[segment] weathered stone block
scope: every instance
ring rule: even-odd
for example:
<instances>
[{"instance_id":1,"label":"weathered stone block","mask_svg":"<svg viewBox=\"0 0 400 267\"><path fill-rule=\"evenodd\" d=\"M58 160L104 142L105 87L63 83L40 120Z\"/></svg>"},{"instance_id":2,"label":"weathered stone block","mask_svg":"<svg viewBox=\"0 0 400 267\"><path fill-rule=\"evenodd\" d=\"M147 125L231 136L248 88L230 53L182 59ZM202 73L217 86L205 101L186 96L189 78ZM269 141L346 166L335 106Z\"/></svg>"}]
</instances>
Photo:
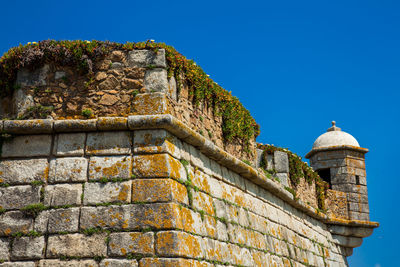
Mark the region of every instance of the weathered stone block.
<instances>
[{"instance_id":1,"label":"weathered stone block","mask_svg":"<svg viewBox=\"0 0 400 267\"><path fill-rule=\"evenodd\" d=\"M123 229L131 229L135 227L130 220L131 213L135 206L109 206L107 207L81 207L80 226L81 229L86 229L99 227L104 228Z\"/></svg>"},{"instance_id":2,"label":"weathered stone block","mask_svg":"<svg viewBox=\"0 0 400 267\"><path fill-rule=\"evenodd\" d=\"M38 267L95 267L99 266L97 262L94 260L67 260L69 261L54 259L47 259L45 260L40 260L39 263ZM112 267L112 265L109 266Z\"/></svg>"},{"instance_id":3,"label":"weathered stone block","mask_svg":"<svg viewBox=\"0 0 400 267\"><path fill-rule=\"evenodd\" d=\"M163 114L168 113L168 108L167 101L168 101L164 93L157 92L155 93L149 93L139 94L134 98L132 106L133 106L133 114L136 115L152 115ZM128 120L128 125L130 124L129 121L129 117Z\"/></svg>"},{"instance_id":4,"label":"weathered stone block","mask_svg":"<svg viewBox=\"0 0 400 267\"><path fill-rule=\"evenodd\" d=\"M128 55L128 66L131 67L157 67L166 68L165 51L164 49L160 49L156 52L157 51L147 50L134 50L129 52Z\"/></svg>"},{"instance_id":5,"label":"weathered stone block","mask_svg":"<svg viewBox=\"0 0 400 267\"><path fill-rule=\"evenodd\" d=\"M8 120L4 121L4 131L11 134L15 133L18 134L36 134L51 133L53 129L53 120L51 119L35 119L31 120Z\"/></svg>"},{"instance_id":6,"label":"weathered stone block","mask_svg":"<svg viewBox=\"0 0 400 267\"><path fill-rule=\"evenodd\" d=\"M288 157L287 153L280 151L274 151L274 163L276 172L281 173L288 173L289 171L289 164Z\"/></svg>"},{"instance_id":7,"label":"weathered stone block","mask_svg":"<svg viewBox=\"0 0 400 267\"><path fill-rule=\"evenodd\" d=\"M158 255L163 256L180 256L201 258L204 255L201 247L202 241L200 237L191 235L187 233L183 232L173 231L163 231L157 233L156 244L156 250Z\"/></svg>"},{"instance_id":8,"label":"weathered stone block","mask_svg":"<svg viewBox=\"0 0 400 267\"><path fill-rule=\"evenodd\" d=\"M130 203L131 195L131 182L127 181L128 182L118 182L112 183L114 182L104 183L85 183L84 196L83 201L84 205L90 204L111 203L116 203L114 202L123 203Z\"/></svg>"},{"instance_id":9,"label":"weathered stone block","mask_svg":"<svg viewBox=\"0 0 400 267\"><path fill-rule=\"evenodd\" d=\"M45 156L50 156L50 149L51 145L52 137L51 135L24 135L22 136L16 136L10 140L4 142L2 148L2 152L1 157L22 157Z\"/></svg>"},{"instance_id":10,"label":"weathered stone block","mask_svg":"<svg viewBox=\"0 0 400 267\"><path fill-rule=\"evenodd\" d=\"M96 125L97 120L95 119L91 119L89 120L55 120L54 123L54 130L57 132L78 132L95 131L97 130Z\"/></svg>"},{"instance_id":11,"label":"weathered stone block","mask_svg":"<svg viewBox=\"0 0 400 267\"><path fill-rule=\"evenodd\" d=\"M79 208L70 208L66 209L58 209L49 211L48 216L48 229L47 229L49 233L66 232L77 232L78 230L79 218Z\"/></svg>"},{"instance_id":12,"label":"weathered stone block","mask_svg":"<svg viewBox=\"0 0 400 267\"><path fill-rule=\"evenodd\" d=\"M0 183L6 183L11 185L18 184L28 184L34 181L43 181L47 180L48 176L49 165L47 159L31 159L27 160L4 160L0 162Z\"/></svg>"},{"instance_id":13,"label":"weathered stone block","mask_svg":"<svg viewBox=\"0 0 400 267\"><path fill-rule=\"evenodd\" d=\"M136 232L131 232L129 233L114 233L110 235L109 250L109 256L126 256L131 253L133 254L154 255L154 233L150 232L146 233Z\"/></svg>"},{"instance_id":14,"label":"weathered stone block","mask_svg":"<svg viewBox=\"0 0 400 267\"><path fill-rule=\"evenodd\" d=\"M98 130L105 131L126 130L128 129L127 122L127 118L125 117L99 117L97 121L97 126Z\"/></svg>"},{"instance_id":15,"label":"weathered stone block","mask_svg":"<svg viewBox=\"0 0 400 267\"><path fill-rule=\"evenodd\" d=\"M149 204L137 205L133 206L130 216L130 224L136 228L144 229L143 228L167 229L176 228L182 229L182 222L179 218L179 215L181 207L180 205L173 203L155 203L153 204Z\"/></svg>"},{"instance_id":16,"label":"weathered stone block","mask_svg":"<svg viewBox=\"0 0 400 267\"><path fill-rule=\"evenodd\" d=\"M4 209L19 209L31 204L40 202L40 186L33 186L28 185L24 186L13 186L0 188L0 206Z\"/></svg>"},{"instance_id":17,"label":"weathered stone block","mask_svg":"<svg viewBox=\"0 0 400 267\"><path fill-rule=\"evenodd\" d=\"M62 235L50 236L49 235L46 256L52 258L64 256L69 257L84 257L107 256L107 248L105 240L106 236L105 234L95 234L90 236L86 236L82 234L68 234L66 235Z\"/></svg>"},{"instance_id":18,"label":"weathered stone block","mask_svg":"<svg viewBox=\"0 0 400 267\"><path fill-rule=\"evenodd\" d=\"M288 173L276 173L276 176L284 186L289 186L288 180L289 181Z\"/></svg>"},{"instance_id":19,"label":"weathered stone block","mask_svg":"<svg viewBox=\"0 0 400 267\"><path fill-rule=\"evenodd\" d=\"M46 81L47 75L50 69L49 65L44 65L44 66L33 71L24 68L19 70L17 74L16 84L20 86L43 86L47 84Z\"/></svg>"},{"instance_id":20,"label":"weathered stone block","mask_svg":"<svg viewBox=\"0 0 400 267\"><path fill-rule=\"evenodd\" d=\"M129 154L131 151L131 141L130 132L126 131L117 131L113 132L102 132L88 133L86 148L86 154L91 155L114 155Z\"/></svg>"},{"instance_id":21,"label":"weathered stone block","mask_svg":"<svg viewBox=\"0 0 400 267\"><path fill-rule=\"evenodd\" d=\"M26 233L32 230L33 226L33 219L24 215L22 212L18 211L10 211L0 215L0 236L9 236L17 232L21 232Z\"/></svg>"},{"instance_id":22,"label":"weathered stone block","mask_svg":"<svg viewBox=\"0 0 400 267\"><path fill-rule=\"evenodd\" d=\"M58 185L49 185L45 187L44 201L44 205L55 207L53 206L76 205L81 205L82 184L60 184Z\"/></svg>"},{"instance_id":23,"label":"weathered stone block","mask_svg":"<svg viewBox=\"0 0 400 267\"><path fill-rule=\"evenodd\" d=\"M39 259L43 257L43 255L45 244L45 240L44 236L39 236L41 237L26 237L16 238L13 243L11 254L12 259L16 260L33 259Z\"/></svg>"},{"instance_id":24,"label":"weathered stone block","mask_svg":"<svg viewBox=\"0 0 400 267\"><path fill-rule=\"evenodd\" d=\"M132 161L130 156L101 156L97 157L95 156L90 158L89 167L89 180L97 180L104 177L109 178L131 178L131 171Z\"/></svg>"},{"instance_id":25,"label":"weathered stone block","mask_svg":"<svg viewBox=\"0 0 400 267\"><path fill-rule=\"evenodd\" d=\"M210 215L214 215L214 211L213 200L210 196L202 192L198 191L193 191L193 207L199 210L203 210L205 212Z\"/></svg>"},{"instance_id":26,"label":"weathered stone block","mask_svg":"<svg viewBox=\"0 0 400 267\"><path fill-rule=\"evenodd\" d=\"M368 203L368 196L363 194L353 193L348 193L347 196L348 196L348 200L351 202L357 202L364 203Z\"/></svg>"},{"instance_id":27,"label":"weathered stone block","mask_svg":"<svg viewBox=\"0 0 400 267\"><path fill-rule=\"evenodd\" d=\"M144 153L149 154L168 153L176 158L180 159L180 151L179 146L181 146L180 142L181 142L178 138L171 134L165 130L161 129L159 130L139 130L135 131L134 140L134 153L140 154Z\"/></svg>"},{"instance_id":28,"label":"weathered stone block","mask_svg":"<svg viewBox=\"0 0 400 267\"><path fill-rule=\"evenodd\" d=\"M65 134L58 134L55 138L55 143L53 149L53 155L60 156L83 156L84 152L85 143L86 135L85 133L69 133Z\"/></svg>"},{"instance_id":29,"label":"weathered stone block","mask_svg":"<svg viewBox=\"0 0 400 267\"><path fill-rule=\"evenodd\" d=\"M211 267L212 265L206 262L202 262L190 259L176 258L144 258L140 260L140 267L173 267L177 266L188 267Z\"/></svg>"},{"instance_id":30,"label":"weathered stone block","mask_svg":"<svg viewBox=\"0 0 400 267\"><path fill-rule=\"evenodd\" d=\"M52 159L50 162L49 183L68 182L83 182L87 181L87 169L88 163L87 159L83 158L72 158L65 157L67 158L62 158Z\"/></svg>"},{"instance_id":31,"label":"weathered stone block","mask_svg":"<svg viewBox=\"0 0 400 267\"><path fill-rule=\"evenodd\" d=\"M349 211L354 211L366 213L369 213L369 207L368 203L354 202L348 202L349 207Z\"/></svg>"},{"instance_id":32,"label":"weathered stone block","mask_svg":"<svg viewBox=\"0 0 400 267\"><path fill-rule=\"evenodd\" d=\"M8 239L4 238L0 238L0 261L4 261L9 260L10 256L9 250L10 242Z\"/></svg>"},{"instance_id":33,"label":"weathered stone block","mask_svg":"<svg viewBox=\"0 0 400 267\"><path fill-rule=\"evenodd\" d=\"M184 204L189 204L188 199L187 191L186 187L172 179L136 179L132 181L132 203L139 202L168 202L177 201Z\"/></svg>"},{"instance_id":34,"label":"weathered stone block","mask_svg":"<svg viewBox=\"0 0 400 267\"><path fill-rule=\"evenodd\" d=\"M182 163L167 154L155 154L153 155L138 155L133 157L133 166L134 172L137 177L170 177L174 179L178 179L187 180L186 171Z\"/></svg>"},{"instance_id":35,"label":"weathered stone block","mask_svg":"<svg viewBox=\"0 0 400 267\"><path fill-rule=\"evenodd\" d=\"M99 266L102 267L136 267L138 266L138 262L136 260L118 259L105 259L101 261Z\"/></svg>"}]
</instances>

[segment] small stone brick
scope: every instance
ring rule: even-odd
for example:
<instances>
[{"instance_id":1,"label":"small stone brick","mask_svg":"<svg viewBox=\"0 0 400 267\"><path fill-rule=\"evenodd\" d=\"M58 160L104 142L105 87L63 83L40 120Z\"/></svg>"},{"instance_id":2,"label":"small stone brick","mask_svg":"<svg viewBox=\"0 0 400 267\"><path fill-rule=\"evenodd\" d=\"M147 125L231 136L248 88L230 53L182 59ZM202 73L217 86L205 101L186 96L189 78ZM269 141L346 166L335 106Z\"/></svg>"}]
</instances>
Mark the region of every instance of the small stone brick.
<instances>
[{"instance_id":1,"label":"small stone brick","mask_svg":"<svg viewBox=\"0 0 400 267\"><path fill-rule=\"evenodd\" d=\"M137 177L151 177L149 178L158 177L170 177L174 179L181 179L186 180L186 171L183 165L177 160L167 154L156 154L154 155L138 155L133 157L133 166L134 172Z\"/></svg>"},{"instance_id":2,"label":"small stone brick","mask_svg":"<svg viewBox=\"0 0 400 267\"><path fill-rule=\"evenodd\" d=\"M40 186L34 186L26 185L24 186L16 186L4 187L0 188L0 207L4 209L19 209L24 207L30 204L39 203L40 201Z\"/></svg>"},{"instance_id":3,"label":"small stone brick","mask_svg":"<svg viewBox=\"0 0 400 267\"><path fill-rule=\"evenodd\" d=\"M8 239L4 238L0 238L0 261L3 260L3 261L8 260L9 260L10 253L9 252L9 247L10 243Z\"/></svg>"},{"instance_id":4,"label":"small stone brick","mask_svg":"<svg viewBox=\"0 0 400 267\"><path fill-rule=\"evenodd\" d=\"M114 233L110 235L109 250L109 256L126 256L130 253L135 254L150 255L154 255L154 233L150 232L146 233L136 232L132 232L128 233Z\"/></svg>"},{"instance_id":5,"label":"small stone brick","mask_svg":"<svg viewBox=\"0 0 400 267\"><path fill-rule=\"evenodd\" d=\"M83 201L84 205L90 204L111 203L119 202L120 203L130 203L131 195L131 182L128 181L126 182L93 183L85 183L84 196Z\"/></svg>"},{"instance_id":6,"label":"small stone brick","mask_svg":"<svg viewBox=\"0 0 400 267\"><path fill-rule=\"evenodd\" d=\"M97 180L104 177L111 178L131 178L131 160L130 156L102 156L98 157L91 157L89 164L89 180Z\"/></svg>"},{"instance_id":7,"label":"small stone brick","mask_svg":"<svg viewBox=\"0 0 400 267\"><path fill-rule=\"evenodd\" d=\"M57 185L49 185L45 187L44 201L44 205L55 207L53 206L76 205L81 205L82 184L59 184Z\"/></svg>"},{"instance_id":8,"label":"small stone brick","mask_svg":"<svg viewBox=\"0 0 400 267\"><path fill-rule=\"evenodd\" d=\"M71 257L85 257L106 256L107 252L107 247L105 242L106 234L95 234L90 236L86 236L82 234L66 234L68 235L49 236L46 255L51 258L57 258L62 256Z\"/></svg>"},{"instance_id":9,"label":"small stone brick","mask_svg":"<svg viewBox=\"0 0 400 267\"><path fill-rule=\"evenodd\" d=\"M33 222L32 218L28 217L25 216L22 212L18 211L10 211L0 215L0 236L9 236L17 232L21 232L26 233L32 230L33 226Z\"/></svg>"},{"instance_id":10,"label":"small stone brick","mask_svg":"<svg viewBox=\"0 0 400 267\"><path fill-rule=\"evenodd\" d=\"M134 206L110 206L106 207L81 207L80 225L81 229L86 229L99 227L103 228L124 229L122 230L135 228L130 222L131 213Z\"/></svg>"},{"instance_id":11,"label":"small stone brick","mask_svg":"<svg viewBox=\"0 0 400 267\"><path fill-rule=\"evenodd\" d=\"M49 211L48 216L48 232L50 233L65 232L76 232L78 231L79 219L79 208L69 208L67 209L58 209Z\"/></svg>"},{"instance_id":12,"label":"small stone brick","mask_svg":"<svg viewBox=\"0 0 400 267\"><path fill-rule=\"evenodd\" d=\"M136 179L132 181L132 202L164 202L177 201L184 204L188 204L188 198L187 191L186 187L172 179Z\"/></svg>"},{"instance_id":13,"label":"small stone brick","mask_svg":"<svg viewBox=\"0 0 400 267\"><path fill-rule=\"evenodd\" d=\"M30 262L24 261L26 262L8 262L0 263L0 267L34 267L36 266L35 262Z\"/></svg>"},{"instance_id":14,"label":"small stone brick","mask_svg":"<svg viewBox=\"0 0 400 267\"><path fill-rule=\"evenodd\" d=\"M180 256L201 258L204 255L201 247L202 241L200 237L191 235L187 233L183 232L173 231L163 231L157 233L156 244L156 250L158 255L163 256Z\"/></svg>"},{"instance_id":15,"label":"small stone brick","mask_svg":"<svg viewBox=\"0 0 400 267\"><path fill-rule=\"evenodd\" d=\"M136 130L134 137L134 153L139 154L145 153L149 154L168 153L176 158L180 158L181 155L179 147L181 146L180 140L175 136L171 134L168 131L161 129L157 130Z\"/></svg>"},{"instance_id":16,"label":"small stone brick","mask_svg":"<svg viewBox=\"0 0 400 267\"><path fill-rule=\"evenodd\" d=\"M86 135L85 133L66 133L62 134L58 134L55 139L55 144L53 150L53 155L60 156L83 156L84 152L85 141Z\"/></svg>"},{"instance_id":17,"label":"small stone brick","mask_svg":"<svg viewBox=\"0 0 400 267\"><path fill-rule=\"evenodd\" d=\"M43 181L47 180L48 176L49 165L47 159L31 159L27 160L4 160L0 162L0 183L7 183L11 185L18 184L28 184L34 181Z\"/></svg>"},{"instance_id":18,"label":"small stone brick","mask_svg":"<svg viewBox=\"0 0 400 267\"><path fill-rule=\"evenodd\" d=\"M69 261L54 259L47 259L45 260L40 260L39 263L38 267L95 267L99 266L98 263L94 260L67 260ZM113 267L113 265L108 266Z\"/></svg>"},{"instance_id":19,"label":"small stone brick","mask_svg":"<svg viewBox=\"0 0 400 267\"><path fill-rule=\"evenodd\" d=\"M214 215L214 211L213 200L210 196L202 192L198 191L199 192L194 191L193 194L193 207L199 210L202 210L208 214L213 215Z\"/></svg>"},{"instance_id":20,"label":"small stone brick","mask_svg":"<svg viewBox=\"0 0 400 267\"><path fill-rule=\"evenodd\" d=\"M156 69L151 69L146 71L144 79L144 84L146 91L146 93L159 92L167 93L168 91L168 84L167 71L164 69L158 68L154 68Z\"/></svg>"},{"instance_id":21,"label":"small stone brick","mask_svg":"<svg viewBox=\"0 0 400 267\"><path fill-rule=\"evenodd\" d=\"M52 136L50 135L24 135L22 136L14 136L11 140L3 142L1 157L22 157L43 156L50 156L50 151Z\"/></svg>"},{"instance_id":22,"label":"small stone brick","mask_svg":"<svg viewBox=\"0 0 400 267\"><path fill-rule=\"evenodd\" d=\"M26 237L16 238L13 243L11 254L12 259L16 260L31 259L39 259L43 257L43 253L45 245L45 240L44 236L39 236L41 237Z\"/></svg>"},{"instance_id":23,"label":"small stone brick","mask_svg":"<svg viewBox=\"0 0 400 267\"><path fill-rule=\"evenodd\" d=\"M72 158L63 158L51 159L50 164L49 183L68 182L82 182L87 181L87 167L88 163L87 159L83 158L76 158L70 157Z\"/></svg>"},{"instance_id":24,"label":"small stone brick","mask_svg":"<svg viewBox=\"0 0 400 267\"><path fill-rule=\"evenodd\" d=\"M117 259L105 259L101 261L99 266L102 267L137 267L138 265L137 261L135 260Z\"/></svg>"},{"instance_id":25,"label":"small stone brick","mask_svg":"<svg viewBox=\"0 0 400 267\"><path fill-rule=\"evenodd\" d=\"M130 132L126 131L117 131L113 132L102 132L88 133L86 148L86 154L91 155L114 155L129 154L131 151L131 141Z\"/></svg>"}]
</instances>

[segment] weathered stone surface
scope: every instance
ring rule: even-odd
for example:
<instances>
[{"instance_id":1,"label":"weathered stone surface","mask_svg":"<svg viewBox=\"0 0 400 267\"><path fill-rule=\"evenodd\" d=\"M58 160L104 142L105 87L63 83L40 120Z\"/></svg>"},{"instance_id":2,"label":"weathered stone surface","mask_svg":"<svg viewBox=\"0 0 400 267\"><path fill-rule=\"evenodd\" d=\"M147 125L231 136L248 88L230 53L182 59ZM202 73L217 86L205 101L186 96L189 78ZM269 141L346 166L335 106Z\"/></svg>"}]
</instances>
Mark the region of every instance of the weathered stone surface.
<instances>
[{"instance_id":1,"label":"weathered stone surface","mask_svg":"<svg viewBox=\"0 0 400 267\"><path fill-rule=\"evenodd\" d=\"M201 258L204 254L201 248L202 241L200 237L191 235L187 233L183 232L173 231L163 231L157 233L156 242L156 251L158 255L163 256L180 256Z\"/></svg>"},{"instance_id":2,"label":"weathered stone surface","mask_svg":"<svg viewBox=\"0 0 400 267\"><path fill-rule=\"evenodd\" d=\"M71 157L62 158L52 159L50 162L49 183L68 182L83 182L87 180L87 169L88 163L87 159L83 158Z\"/></svg>"},{"instance_id":3,"label":"weathered stone surface","mask_svg":"<svg viewBox=\"0 0 400 267\"><path fill-rule=\"evenodd\" d=\"M126 130L128 129L127 122L127 118L125 117L99 117L97 121L97 126L98 130L107 131L114 130Z\"/></svg>"},{"instance_id":4,"label":"weathered stone surface","mask_svg":"<svg viewBox=\"0 0 400 267\"><path fill-rule=\"evenodd\" d=\"M49 156L50 154L51 141L52 139L51 135L24 135L22 136L16 136L10 140L4 142L2 148L2 152L1 157L21 157L44 156Z\"/></svg>"},{"instance_id":5,"label":"weathered stone surface","mask_svg":"<svg viewBox=\"0 0 400 267\"><path fill-rule=\"evenodd\" d=\"M129 67L157 67L166 68L165 51L164 49L159 49L157 52L149 50L134 50L129 52L128 55L128 63Z\"/></svg>"},{"instance_id":6,"label":"weathered stone surface","mask_svg":"<svg viewBox=\"0 0 400 267\"><path fill-rule=\"evenodd\" d=\"M124 131L118 131L116 132L104 132L88 133L87 143L86 148L86 153L90 155L112 155L129 154L131 150L131 143L130 132Z\"/></svg>"},{"instance_id":7,"label":"weathered stone surface","mask_svg":"<svg viewBox=\"0 0 400 267\"><path fill-rule=\"evenodd\" d=\"M164 93L156 92L154 93L145 93L136 95L136 96L133 101L133 114L136 115L151 115L164 114L168 113L168 108L166 95ZM131 121L135 118L131 117ZM130 124L129 121L129 117L128 120L128 125Z\"/></svg>"},{"instance_id":8,"label":"weathered stone surface","mask_svg":"<svg viewBox=\"0 0 400 267\"><path fill-rule=\"evenodd\" d=\"M0 183L6 183L11 185L18 184L28 184L34 181L43 181L47 180L48 176L49 165L47 159L26 159L22 160L6 160L0 161Z\"/></svg>"},{"instance_id":9,"label":"weathered stone surface","mask_svg":"<svg viewBox=\"0 0 400 267\"><path fill-rule=\"evenodd\" d=\"M144 258L140 260L140 267L173 267L178 266L189 267L209 267L214 266L209 263L203 261L203 262L198 261L190 259L176 258Z\"/></svg>"},{"instance_id":10,"label":"weathered stone surface","mask_svg":"<svg viewBox=\"0 0 400 267\"><path fill-rule=\"evenodd\" d=\"M9 260L10 255L9 248L10 243L8 239L4 238L0 238L0 261L4 261Z\"/></svg>"},{"instance_id":11,"label":"weathered stone surface","mask_svg":"<svg viewBox=\"0 0 400 267\"><path fill-rule=\"evenodd\" d=\"M19 89L14 91L13 98L13 109L17 116L23 116L29 108L34 107L35 103L33 97L25 92L27 91L23 89Z\"/></svg>"},{"instance_id":12,"label":"weathered stone surface","mask_svg":"<svg viewBox=\"0 0 400 267\"><path fill-rule=\"evenodd\" d=\"M131 178L131 167L132 165L130 156L94 156L90 158L89 167L89 180L97 180L104 177L111 178Z\"/></svg>"},{"instance_id":13,"label":"weathered stone surface","mask_svg":"<svg viewBox=\"0 0 400 267\"><path fill-rule=\"evenodd\" d=\"M288 173L289 171L289 164L288 157L287 153L280 151L274 151L274 163L276 172L281 173Z\"/></svg>"},{"instance_id":14,"label":"weathered stone surface","mask_svg":"<svg viewBox=\"0 0 400 267\"><path fill-rule=\"evenodd\" d=\"M120 203L130 203L131 197L131 182L128 181L126 182L93 183L85 183L84 196L83 201L84 205L90 204L111 203L119 202Z\"/></svg>"},{"instance_id":15,"label":"weathered stone surface","mask_svg":"<svg viewBox=\"0 0 400 267\"><path fill-rule=\"evenodd\" d=\"M51 133L53 129L53 120L49 119L35 119L33 120L8 120L4 121L4 130L5 132L13 134L13 133L20 134L36 134Z\"/></svg>"},{"instance_id":16,"label":"weathered stone surface","mask_svg":"<svg viewBox=\"0 0 400 267\"><path fill-rule=\"evenodd\" d=\"M132 181L132 203L139 202L168 202L177 201L184 204L189 204L188 199L187 191L186 187L172 179L136 179Z\"/></svg>"},{"instance_id":17,"label":"weathered stone surface","mask_svg":"<svg viewBox=\"0 0 400 267\"><path fill-rule=\"evenodd\" d=\"M179 100L177 98L177 86L176 81L174 76L172 76L169 80L168 84L169 88L168 92L171 98L175 100L175 101Z\"/></svg>"},{"instance_id":18,"label":"weathered stone surface","mask_svg":"<svg viewBox=\"0 0 400 267\"><path fill-rule=\"evenodd\" d=\"M136 232L131 232L129 233L114 233L110 235L109 250L109 254L112 256L125 256L131 253L133 254L154 255L154 233L150 232L146 233Z\"/></svg>"},{"instance_id":19,"label":"weathered stone surface","mask_svg":"<svg viewBox=\"0 0 400 267\"><path fill-rule=\"evenodd\" d=\"M168 93L168 87L167 70L163 69L156 68L156 69L147 70L145 74L144 83L145 88L147 93L158 92Z\"/></svg>"},{"instance_id":20,"label":"weathered stone surface","mask_svg":"<svg viewBox=\"0 0 400 267\"><path fill-rule=\"evenodd\" d=\"M138 266L138 262L135 260L117 259L105 259L100 262L100 267L136 267Z\"/></svg>"},{"instance_id":21,"label":"weathered stone surface","mask_svg":"<svg viewBox=\"0 0 400 267\"><path fill-rule=\"evenodd\" d=\"M165 130L161 129L159 130L139 130L135 131L134 140L134 153L140 154L144 153L149 154L168 153L174 157L180 159L180 152L179 145L181 147L180 140Z\"/></svg>"},{"instance_id":22,"label":"weathered stone surface","mask_svg":"<svg viewBox=\"0 0 400 267\"><path fill-rule=\"evenodd\" d=\"M53 206L76 205L81 205L82 184L60 184L58 185L49 185L45 187L44 201L44 205L55 207Z\"/></svg>"},{"instance_id":23,"label":"weathered stone surface","mask_svg":"<svg viewBox=\"0 0 400 267\"><path fill-rule=\"evenodd\" d=\"M0 188L0 206L4 209L19 209L24 207L30 204L39 203L40 201L40 186L34 186L26 185L24 186L16 186L4 187Z\"/></svg>"},{"instance_id":24,"label":"weathered stone surface","mask_svg":"<svg viewBox=\"0 0 400 267\"><path fill-rule=\"evenodd\" d=\"M110 206L104 207L82 207L81 211L80 222L80 228L83 229L95 228L97 227L119 229L130 229L134 227L130 222L131 211L135 208L132 206Z\"/></svg>"},{"instance_id":25,"label":"weathered stone surface","mask_svg":"<svg viewBox=\"0 0 400 267\"><path fill-rule=\"evenodd\" d=\"M47 75L50 69L49 65L46 64L46 65L33 71L24 68L19 70L17 74L17 77L16 84L20 86L43 86L47 84L46 81Z\"/></svg>"},{"instance_id":26,"label":"weathered stone surface","mask_svg":"<svg viewBox=\"0 0 400 267\"><path fill-rule=\"evenodd\" d=\"M288 180L289 182L289 177L288 173L277 173L275 174L276 176L284 186L289 186Z\"/></svg>"},{"instance_id":27,"label":"weathered stone surface","mask_svg":"<svg viewBox=\"0 0 400 267\"><path fill-rule=\"evenodd\" d=\"M33 219L29 217L26 217L22 212L18 211L10 211L0 215L0 236L9 236L17 232L21 232L26 233L32 230L33 226Z\"/></svg>"},{"instance_id":28,"label":"weathered stone surface","mask_svg":"<svg viewBox=\"0 0 400 267\"><path fill-rule=\"evenodd\" d=\"M31 262L26 261L22 262L8 262L0 263L0 267L34 267L36 266L35 262Z\"/></svg>"},{"instance_id":29,"label":"weathered stone surface","mask_svg":"<svg viewBox=\"0 0 400 267\"><path fill-rule=\"evenodd\" d=\"M49 211L48 216L48 229L47 229L49 233L66 232L74 232L78 231L79 217L79 212L80 212L79 208L69 208L65 209L58 209Z\"/></svg>"},{"instance_id":30,"label":"weathered stone surface","mask_svg":"<svg viewBox=\"0 0 400 267\"><path fill-rule=\"evenodd\" d=\"M207 214L214 215L214 211L213 200L210 196L202 192L197 191L194 191L193 194L193 207L197 209L197 210L201 210L207 213Z\"/></svg>"},{"instance_id":31,"label":"weathered stone surface","mask_svg":"<svg viewBox=\"0 0 400 267\"><path fill-rule=\"evenodd\" d=\"M45 260L40 260L38 266L41 267L95 267L99 266L97 262L94 260L71 260L65 261L56 259L50 260L51 259L47 259ZM112 267L112 265L109 266Z\"/></svg>"},{"instance_id":32,"label":"weathered stone surface","mask_svg":"<svg viewBox=\"0 0 400 267\"><path fill-rule=\"evenodd\" d=\"M83 156L85 143L86 135L85 133L69 133L67 134L58 134L55 139L55 144L53 148L53 155L60 156Z\"/></svg>"},{"instance_id":33,"label":"weathered stone surface","mask_svg":"<svg viewBox=\"0 0 400 267\"><path fill-rule=\"evenodd\" d=\"M74 120L70 119L72 120L55 120L54 123L54 130L57 132L79 132L94 131L98 128L96 128L96 124L97 120L96 119L84 120Z\"/></svg>"},{"instance_id":34,"label":"weathered stone surface","mask_svg":"<svg viewBox=\"0 0 400 267\"><path fill-rule=\"evenodd\" d=\"M45 244L45 240L44 236L39 236L41 237L26 237L16 238L13 243L11 254L12 259L16 260L33 259L39 259L43 257L43 255Z\"/></svg>"},{"instance_id":35,"label":"weathered stone surface","mask_svg":"<svg viewBox=\"0 0 400 267\"><path fill-rule=\"evenodd\" d=\"M138 155L133 157L133 168L134 172L137 177L170 177L176 179L180 179L187 180L186 171L182 163L167 154L155 154L153 155Z\"/></svg>"},{"instance_id":36,"label":"weathered stone surface","mask_svg":"<svg viewBox=\"0 0 400 267\"><path fill-rule=\"evenodd\" d=\"M106 234L95 234L90 236L86 236L82 234L66 234L68 235L49 236L48 241L46 256L52 258L64 256L69 257L84 257L107 256L107 247L105 242Z\"/></svg>"}]
</instances>

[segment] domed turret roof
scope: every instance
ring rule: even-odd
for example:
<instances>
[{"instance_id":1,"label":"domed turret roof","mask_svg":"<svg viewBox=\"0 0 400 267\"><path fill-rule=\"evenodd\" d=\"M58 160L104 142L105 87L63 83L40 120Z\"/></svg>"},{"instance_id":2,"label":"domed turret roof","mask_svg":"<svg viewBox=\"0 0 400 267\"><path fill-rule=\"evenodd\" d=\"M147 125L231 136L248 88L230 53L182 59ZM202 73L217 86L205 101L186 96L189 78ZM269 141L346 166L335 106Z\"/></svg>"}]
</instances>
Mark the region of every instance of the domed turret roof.
<instances>
[{"instance_id":1,"label":"domed turret roof","mask_svg":"<svg viewBox=\"0 0 400 267\"><path fill-rule=\"evenodd\" d=\"M351 135L345 132L341 131L341 128L337 127L335 121L332 122L332 127L327 130L327 132L319 136L315 141L313 145L312 149L316 149L328 147L339 146L349 146L360 147L360 146L356 139Z\"/></svg>"},{"instance_id":2,"label":"domed turret roof","mask_svg":"<svg viewBox=\"0 0 400 267\"><path fill-rule=\"evenodd\" d=\"M332 127L327 130L327 132L319 136L315 141L313 145L312 150L306 155L306 159L307 158L311 157L315 152L323 150L343 149L343 148L355 150L365 153L369 150L365 148L361 148L357 140L351 135L345 132L341 131L342 128L336 127L336 122L332 120Z\"/></svg>"}]
</instances>

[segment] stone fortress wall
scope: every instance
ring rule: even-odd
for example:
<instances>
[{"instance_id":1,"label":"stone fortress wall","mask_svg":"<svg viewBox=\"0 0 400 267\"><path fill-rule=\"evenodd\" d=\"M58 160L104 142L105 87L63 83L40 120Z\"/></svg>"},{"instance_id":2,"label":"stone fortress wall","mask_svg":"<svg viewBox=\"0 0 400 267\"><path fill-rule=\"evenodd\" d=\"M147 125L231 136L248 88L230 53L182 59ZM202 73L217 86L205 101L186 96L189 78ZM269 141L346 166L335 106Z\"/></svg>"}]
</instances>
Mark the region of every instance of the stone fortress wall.
<instances>
[{"instance_id":1,"label":"stone fortress wall","mask_svg":"<svg viewBox=\"0 0 400 267\"><path fill-rule=\"evenodd\" d=\"M302 179L293 193L294 185L290 178L290 153L279 151L266 153L256 147L254 139L250 143L250 149L243 150L243 143L227 144L223 142L222 120L205 104L196 106L191 103L187 85L178 90L175 79L167 77L165 52L161 49L156 52L149 50L123 52L131 60L126 60L121 51L114 52L98 64L105 69L98 72L117 77L114 87L121 91L124 79L132 73L141 72L134 89L132 84L126 87L127 93L113 93L111 89L100 86L109 78L99 79L91 91L92 100L72 107L63 101L59 109L55 108L48 119L4 120L0 122L1 140L0 179L0 266L279 266L347 266L346 258L378 224L369 222L369 218L352 216L345 192L327 189L322 200L327 209L321 210L321 200L316 192L316 182L307 183ZM8 107L3 106L3 114L23 115L38 103L57 106L53 98L40 94L52 88L51 83L62 83L56 77L77 75L55 66L31 71L20 70L17 81L22 85L7 102ZM82 96L70 77L71 87L57 93L79 100ZM83 104L98 116L86 119L77 117ZM117 101L104 107L104 95L114 96ZM216 135L206 135L209 128ZM124 105L124 95L130 96Z\"/></svg>"}]
</instances>

